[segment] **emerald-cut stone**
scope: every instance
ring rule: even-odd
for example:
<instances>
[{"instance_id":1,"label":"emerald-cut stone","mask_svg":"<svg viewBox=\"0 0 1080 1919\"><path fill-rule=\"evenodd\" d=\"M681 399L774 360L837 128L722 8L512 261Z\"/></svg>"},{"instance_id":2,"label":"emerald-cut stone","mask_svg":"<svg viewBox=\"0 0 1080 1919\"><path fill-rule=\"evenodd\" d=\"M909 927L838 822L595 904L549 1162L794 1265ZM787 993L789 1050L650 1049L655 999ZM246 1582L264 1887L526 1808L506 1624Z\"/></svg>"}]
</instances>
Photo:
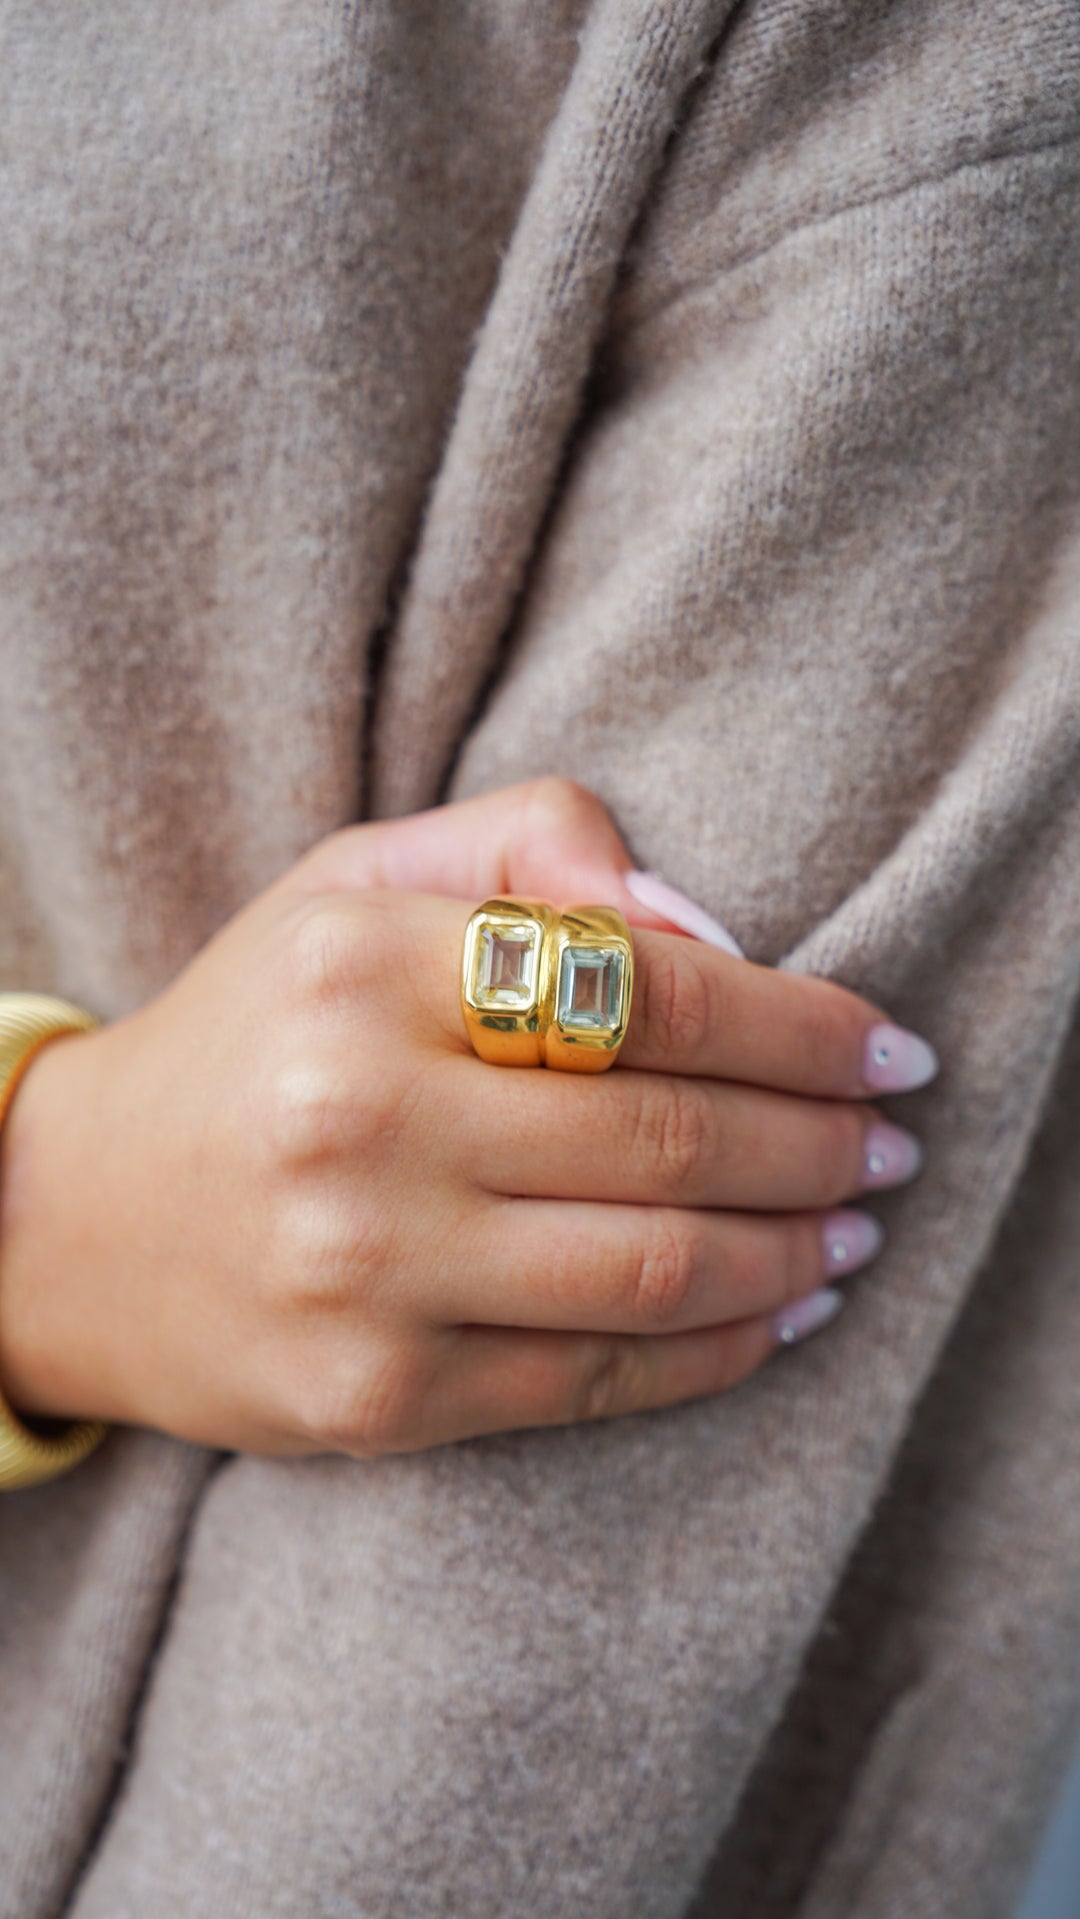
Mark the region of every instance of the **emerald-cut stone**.
<instances>
[{"instance_id":1,"label":"emerald-cut stone","mask_svg":"<svg viewBox=\"0 0 1080 1919\"><path fill-rule=\"evenodd\" d=\"M557 1009L557 1021L566 1030L605 1030L617 1026L620 1007L625 956L621 950L567 945L561 952Z\"/></svg>"},{"instance_id":2,"label":"emerald-cut stone","mask_svg":"<svg viewBox=\"0 0 1080 1919\"><path fill-rule=\"evenodd\" d=\"M498 928L485 924L480 928L477 978L477 998L489 1005L528 1007L535 998L539 944L538 928L531 926L516 928Z\"/></svg>"}]
</instances>

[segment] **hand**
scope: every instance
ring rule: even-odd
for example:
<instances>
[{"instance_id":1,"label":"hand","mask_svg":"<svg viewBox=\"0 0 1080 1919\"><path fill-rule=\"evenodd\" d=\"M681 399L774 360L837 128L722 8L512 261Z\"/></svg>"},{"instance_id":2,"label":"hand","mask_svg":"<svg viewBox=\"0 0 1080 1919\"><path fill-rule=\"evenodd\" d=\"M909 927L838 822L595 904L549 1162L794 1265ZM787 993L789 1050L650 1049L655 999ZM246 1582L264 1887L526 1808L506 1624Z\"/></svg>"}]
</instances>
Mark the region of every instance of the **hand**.
<instances>
[{"instance_id":1,"label":"hand","mask_svg":"<svg viewBox=\"0 0 1080 1919\"><path fill-rule=\"evenodd\" d=\"M408 1451L470 1434L617 1414L713 1392L744 1378L776 1348L778 1309L816 1289L828 1264L827 1210L891 1173L867 1174L868 1144L890 1145L867 1101L868 1040L886 1016L838 984L781 974L660 929L618 882L630 859L605 811L583 789L548 779L408 819L340 829L225 924L154 1001L95 1032L54 1040L27 1069L0 1137L0 1384L20 1411L142 1424L215 1446L271 1453ZM473 906L499 890L618 903L637 926L634 1002L618 1065L598 1077L490 1066L471 1053L457 1000L462 933Z\"/></svg>"}]
</instances>

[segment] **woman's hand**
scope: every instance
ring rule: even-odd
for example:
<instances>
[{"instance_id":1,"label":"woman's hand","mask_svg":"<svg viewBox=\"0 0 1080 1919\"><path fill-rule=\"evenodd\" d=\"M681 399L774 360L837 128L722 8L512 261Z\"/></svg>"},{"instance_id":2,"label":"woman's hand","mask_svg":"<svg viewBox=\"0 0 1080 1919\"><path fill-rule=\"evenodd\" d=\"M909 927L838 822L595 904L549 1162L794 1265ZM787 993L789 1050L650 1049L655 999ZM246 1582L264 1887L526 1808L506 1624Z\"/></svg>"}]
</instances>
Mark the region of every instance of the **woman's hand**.
<instances>
[{"instance_id":1,"label":"woman's hand","mask_svg":"<svg viewBox=\"0 0 1080 1919\"><path fill-rule=\"evenodd\" d=\"M404 820L341 829L232 918L153 1002L96 1032L54 1040L29 1067L0 1137L0 1384L19 1410L142 1424L215 1446L270 1453L406 1451L477 1433L612 1415L713 1392L746 1377L776 1347L781 1310L870 1254L876 1235L838 1204L917 1170L910 1136L883 1125L867 1102L884 1014L834 983L781 974L658 928L619 883L630 859L603 807L582 789L549 779ZM472 907L499 890L617 903L635 923L635 998L617 1067L600 1076L493 1067L473 1055L457 998L462 935Z\"/></svg>"}]
</instances>

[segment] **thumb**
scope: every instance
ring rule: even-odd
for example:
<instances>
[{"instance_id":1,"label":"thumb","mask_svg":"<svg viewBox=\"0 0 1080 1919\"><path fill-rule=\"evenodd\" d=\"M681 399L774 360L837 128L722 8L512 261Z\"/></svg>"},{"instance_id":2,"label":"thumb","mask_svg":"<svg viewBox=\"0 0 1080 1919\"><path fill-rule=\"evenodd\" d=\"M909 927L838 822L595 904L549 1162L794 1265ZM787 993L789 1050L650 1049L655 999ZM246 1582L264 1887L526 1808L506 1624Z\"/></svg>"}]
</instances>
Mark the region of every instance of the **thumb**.
<instances>
[{"instance_id":1,"label":"thumb","mask_svg":"<svg viewBox=\"0 0 1080 1919\"><path fill-rule=\"evenodd\" d=\"M557 776L543 776L465 800L401 817L340 828L321 841L290 871L289 883L310 892L379 887L476 899L507 893L550 899L556 905L591 903L616 905L630 924L660 927L676 926L742 957L742 949L705 910L652 873L636 871L630 854L603 802L585 786Z\"/></svg>"}]
</instances>

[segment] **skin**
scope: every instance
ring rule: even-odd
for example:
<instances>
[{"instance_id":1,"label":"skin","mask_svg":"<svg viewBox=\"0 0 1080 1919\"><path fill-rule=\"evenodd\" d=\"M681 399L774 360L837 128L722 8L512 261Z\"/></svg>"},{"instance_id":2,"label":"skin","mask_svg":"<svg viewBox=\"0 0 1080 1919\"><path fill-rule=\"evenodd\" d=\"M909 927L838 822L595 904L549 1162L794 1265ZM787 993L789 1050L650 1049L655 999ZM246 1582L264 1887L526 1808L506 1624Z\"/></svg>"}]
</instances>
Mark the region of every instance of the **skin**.
<instances>
[{"instance_id":1,"label":"skin","mask_svg":"<svg viewBox=\"0 0 1080 1919\"><path fill-rule=\"evenodd\" d=\"M845 987L741 961L668 929L627 894L617 876L634 863L599 800L571 782L547 778L402 820L343 829L329 836L225 925L154 1000L95 1032L52 1040L28 1065L0 1135L0 1388L21 1412L139 1424L212 1446L271 1454L341 1452L364 1458L494 1431L611 1416L720 1391L745 1378L775 1350L774 1312L822 1283L821 1214L861 1192L864 1131L876 1114L860 1075L866 1032L887 1014ZM509 891L569 902L609 899L634 926L636 966L629 1030L615 1068L596 1076L490 1066L471 1052L457 996L465 921L484 896Z\"/></svg>"}]
</instances>

